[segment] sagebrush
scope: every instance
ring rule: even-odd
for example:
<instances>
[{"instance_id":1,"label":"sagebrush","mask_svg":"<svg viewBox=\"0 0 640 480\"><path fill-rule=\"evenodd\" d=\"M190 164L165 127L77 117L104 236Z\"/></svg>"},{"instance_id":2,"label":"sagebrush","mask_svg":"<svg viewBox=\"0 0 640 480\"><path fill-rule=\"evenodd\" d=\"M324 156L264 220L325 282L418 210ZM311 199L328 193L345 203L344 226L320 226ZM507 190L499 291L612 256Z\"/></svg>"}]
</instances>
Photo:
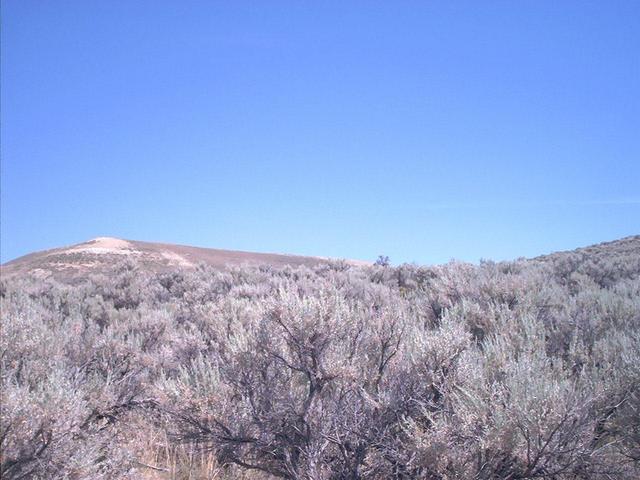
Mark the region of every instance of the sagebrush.
<instances>
[{"instance_id":1,"label":"sagebrush","mask_svg":"<svg viewBox=\"0 0 640 480\"><path fill-rule=\"evenodd\" d=\"M540 259L475 265L455 262L436 267L390 266L386 261L367 268L336 262L296 268L246 267L218 271L203 266L194 271L151 273L130 261L116 266L112 275L93 276L73 285L32 278L14 278L2 281L0 351L2 390L0 443L2 478L71 479L127 478L442 479L640 479L640 256L636 250L570 253Z\"/></svg>"}]
</instances>

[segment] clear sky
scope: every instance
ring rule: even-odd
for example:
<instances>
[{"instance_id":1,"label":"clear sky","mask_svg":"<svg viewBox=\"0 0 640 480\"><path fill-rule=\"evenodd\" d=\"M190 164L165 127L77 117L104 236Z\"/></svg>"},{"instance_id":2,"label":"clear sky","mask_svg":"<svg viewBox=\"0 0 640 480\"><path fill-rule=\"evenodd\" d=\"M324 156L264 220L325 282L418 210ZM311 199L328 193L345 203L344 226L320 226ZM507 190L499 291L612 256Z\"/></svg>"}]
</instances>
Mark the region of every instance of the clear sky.
<instances>
[{"instance_id":1,"label":"clear sky","mask_svg":"<svg viewBox=\"0 0 640 480\"><path fill-rule=\"evenodd\" d=\"M29 252L106 236L222 248L370 259L386 253L394 263L516 258L640 234L640 1L297 1L58 1L2 0L2 86L1 254L3 262Z\"/></svg>"}]
</instances>

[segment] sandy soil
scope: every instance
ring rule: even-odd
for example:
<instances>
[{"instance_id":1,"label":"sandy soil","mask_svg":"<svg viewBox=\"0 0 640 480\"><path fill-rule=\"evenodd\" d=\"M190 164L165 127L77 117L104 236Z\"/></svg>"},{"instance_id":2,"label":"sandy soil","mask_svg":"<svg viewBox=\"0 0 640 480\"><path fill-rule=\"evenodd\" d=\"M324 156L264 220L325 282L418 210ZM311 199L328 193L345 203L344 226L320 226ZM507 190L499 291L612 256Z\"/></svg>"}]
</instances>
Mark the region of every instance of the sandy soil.
<instances>
[{"instance_id":1,"label":"sandy soil","mask_svg":"<svg viewBox=\"0 0 640 480\"><path fill-rule=\"evenodd\" d=\"M131 243L120 239L108 237L99 237L84 243L57 253L69 254L80 253L105 254L112 254L127 255L140 254L141 252L135 249Z\"/></svg>"}]
</instances>

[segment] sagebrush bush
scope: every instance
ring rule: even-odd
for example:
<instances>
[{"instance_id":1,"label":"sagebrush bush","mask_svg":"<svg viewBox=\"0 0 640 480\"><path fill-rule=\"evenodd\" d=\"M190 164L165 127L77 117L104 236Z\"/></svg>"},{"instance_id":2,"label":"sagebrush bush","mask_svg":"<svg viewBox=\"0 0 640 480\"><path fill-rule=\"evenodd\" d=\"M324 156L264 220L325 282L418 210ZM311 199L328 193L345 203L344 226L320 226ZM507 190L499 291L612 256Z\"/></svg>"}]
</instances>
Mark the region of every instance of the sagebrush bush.
<instances>
[{"instance_id":1,"label":"sagebrush bush","mask_svg":"<svg viewBox=\"0 0 640 480\"><path fill-rule=\"evenodd\" d=\"M355 268L344 262L323 263L315 267L237 267L219 271L208 267L154 274L132 261L115 266L112 275L93 276L73 285L29 278L13 278L2 281L0 347L2 392L0 438L2 478L55 479L132 478L439 479L623 479L640 477L640 257L626 244L621 248L567 253L534 260L473 265L456 262L433 267L375 265Z\"/></svg>"}]
</instances>

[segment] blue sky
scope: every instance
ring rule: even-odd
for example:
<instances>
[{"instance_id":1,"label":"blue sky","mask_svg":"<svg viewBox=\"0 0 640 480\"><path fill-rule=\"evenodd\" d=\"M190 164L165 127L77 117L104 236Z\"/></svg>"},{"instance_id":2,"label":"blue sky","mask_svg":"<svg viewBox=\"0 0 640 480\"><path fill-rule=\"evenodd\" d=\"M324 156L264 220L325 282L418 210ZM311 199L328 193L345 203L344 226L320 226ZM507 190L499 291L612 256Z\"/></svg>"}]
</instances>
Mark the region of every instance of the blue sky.
<instances>
[{"instance_id":1,"label":"blue sky","mask_svg":"<svg viewBox=\"0 0 640 480\"><path fill-rule=\"evenodd\" d=\"M29 252L106 236L222 248L372 259L386 253L394 263L516 258L583 246L640 232L640 1L432 1L410 2L77 1L4 0L2 4L2 89L1 254L3 262Z\"/></svg>"}]
</instances>

